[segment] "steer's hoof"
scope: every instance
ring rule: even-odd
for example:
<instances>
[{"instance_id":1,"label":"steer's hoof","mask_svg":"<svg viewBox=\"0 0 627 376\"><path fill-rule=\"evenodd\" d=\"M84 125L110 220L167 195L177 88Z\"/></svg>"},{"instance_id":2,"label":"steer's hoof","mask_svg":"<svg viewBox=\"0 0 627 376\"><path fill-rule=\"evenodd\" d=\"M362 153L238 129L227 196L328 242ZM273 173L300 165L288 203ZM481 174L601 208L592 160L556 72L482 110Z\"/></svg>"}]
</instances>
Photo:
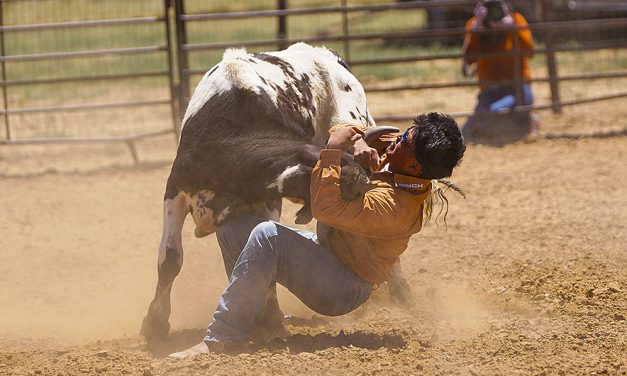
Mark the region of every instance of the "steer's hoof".
<instances>
[{"instance_id":1,"label":"steer's hoof","mask_svg":"<svg viewBox=\"0 0 627 376\"><path fill-rule=\"evenodd\" d=\"M391 301L395 304L403 306L407 305L411 302L412 298L411 288L405 279L395 278L391 278L388 282L388 290L390 295Z\"/></svg>"},{"instance_id":2,"label":"steer's hoof","mask_svg":"<svg viewBox=\"0 0 627 376\"><path fill-rule=\"evenodd\" d=\"M170 325L168 321L158 323L153 320L147 315L143 320L141 328L140 333L145 338L147 342L152 342L159 341L164 339L168 336Z\"/></svg>"}]
</instances>

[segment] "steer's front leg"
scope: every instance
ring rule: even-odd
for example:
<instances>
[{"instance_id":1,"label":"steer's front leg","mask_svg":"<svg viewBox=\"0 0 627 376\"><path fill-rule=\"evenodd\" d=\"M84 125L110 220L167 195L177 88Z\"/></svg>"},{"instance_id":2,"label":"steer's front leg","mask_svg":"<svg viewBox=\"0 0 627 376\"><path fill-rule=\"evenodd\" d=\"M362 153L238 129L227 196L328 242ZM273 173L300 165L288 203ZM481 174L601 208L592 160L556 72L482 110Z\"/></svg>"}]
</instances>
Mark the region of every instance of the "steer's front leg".
<instances>
[{"instance_id":1,"label":"steer's front leg","mask_svg":"<svg viewBox=\"0 0 627 376\"><path fill-rule=\"evenodd\" d=\"M141 333L149 342L167 337L170 326L168 321L171 311L170 297L173 281L178 274L183 264L182 233L183 224L188 211L187 199L184 192L179 192L175 197L164 201L164 220L162 237L159 249L158 268L158 280L155 295L151 303L147 314L142 323Z\"/></svg>"},{"instance_id":2,"label":"steer's front leg","mask_svg":"<svg viewBox=\"0 0 627 376\"><path fill-rule=\"evenodd\" d=\"M388 288L391 300L396 304L400 305L404 305L408 304L411 300L412 296L411 289L407 281L402 272L400 262L400 258L397 258L397 260L392 267L389 273Z\"/></svg>"}]
</instances>

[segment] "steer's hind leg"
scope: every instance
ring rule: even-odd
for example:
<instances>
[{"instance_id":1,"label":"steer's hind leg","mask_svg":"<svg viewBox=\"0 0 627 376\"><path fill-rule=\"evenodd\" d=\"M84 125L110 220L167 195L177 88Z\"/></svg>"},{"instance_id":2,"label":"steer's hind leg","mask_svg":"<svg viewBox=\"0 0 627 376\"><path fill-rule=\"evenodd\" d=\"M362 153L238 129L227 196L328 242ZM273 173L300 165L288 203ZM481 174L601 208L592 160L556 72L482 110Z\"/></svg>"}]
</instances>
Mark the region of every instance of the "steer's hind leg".
<instances>
[{"instance_id":1,"label":"steer's hind leg","mask_svg":"<svg viewBox=\"0 0 627 376\"><path fill-rule=\"evenodd\" d=\"M171 311L170 297L173 281L180 271L183 262L182 231L183 224L188 211L187 199L183 192L179 192L175 197L164 201L164 220L162 237L159 249L158 268L158 281L154 298L150 305L148 312L142 323L141 334L149 341L167 337L170 325L168 321Z\"/></svg>"}]
</instances>

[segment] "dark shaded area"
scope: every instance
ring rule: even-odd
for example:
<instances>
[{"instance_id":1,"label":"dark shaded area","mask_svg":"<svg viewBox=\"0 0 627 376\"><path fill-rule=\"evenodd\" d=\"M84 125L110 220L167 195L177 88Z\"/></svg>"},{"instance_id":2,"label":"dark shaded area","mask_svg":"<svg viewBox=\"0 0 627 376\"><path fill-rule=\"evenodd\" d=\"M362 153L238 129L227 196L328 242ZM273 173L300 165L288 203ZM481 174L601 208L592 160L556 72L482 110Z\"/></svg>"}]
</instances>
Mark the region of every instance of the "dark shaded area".
<instances>
[{"instance_id":1,"label":"dark shaded area","mask_svg":"<svg viewBox=\"0 0 627 376\"><path fill-rule=\"evenodd\" d=\"M539 0L511 0L506 2L511 12L520 12L527 20L531 24L544 21L568 21L602 19L613 19L627 17L627 2L619 0L600 1L596 0L554 0L545 2L548 8L543 9L543 2ZM427 30L434 30L463 28L468 20L473 16L473 4L467 5L455 5L435 7L426 9L427 15ZM619 43L627 39L627 26L614 26L591 29L587 28L583 29L577 28L562 30L556 34L556 42L587 42L605 40ZM462 45L463 35L447 35L420 39L406 39L390 41L386 43L397 45L429 45L437 43L449 46ZM534 32L534 37L540 40L544 37L542 32ZM441 2L438 0L424 0L433 3ZM397 0L397 2L406 2L414 0Z\"/></svg>"},{"instance_id":2,"label":"dark shaded area","mask_svg":"<svg viewBox=\"0 0 627 376\"><path fill-rule=\"evenodd\" d=\"M616 137L627 136L627 127L622 129L611 130L605 131L601 131L590 133L581 133L573 132L557 133L551 132L544 135L544 139L563 139L576 140L590 138L609 138Z\"/></svg>"},{"instance_id":3,"label":"dark shaded area","mask_svg":"<svg viewBox=\"0 0 627 376\"><path fill-rule=\"evenodd\" d=\"M524 140L527 138L530 132L531 122L530 113L508 113L502 114L491 112L479 112L472 115L465 124L463 132L466 144L483 144L495 146L502 146Z\"/></svg>"},{"instance_id":4,"label":"dark shaded area","mask_svg":"<svg viewBox=\"0 0 627 376\"><path fill-rule=\"evenodd\" d=\"M569 21L599 19L614 19L627 17L627 3L623 0L607 0L603 1L593 0L556 0L558 1L549 2L550 6L547 10L547 21ZM587 28L577 28L566 30L555 34L556 41L561 42L575 41L582 42L612 41L622 45L627 37L627 26L613 26L611 27Z\"/></svg>"},{"instance_id":5,"label":"dark shaded area","mask_svg":"<svg viewBox=\"0 0 627 376\"><path fill-rule=\"evenodd\" d=\"M150 352L155 358L165 357L172 353L186 349L199 343L205 336L206 329L184 329L186 330L177 331L170 333L170 335L160 340L154 340L146 343L146 350Z\"/></svg>"},{"instance_id":6,"label":"dark shaded area","mask_svg":"<svg viewBox=\"0 0 627 376\"><path fill-rule=\"evenodd\" d=\"M342 330L336 335L324 333L314 335L298 334L282 339L278 338L265 343L249 343L236 350L231 349L228 354L245 353L254 353L261 350L266 350L271 352L287 350L292 354L296 354L304 352L313 352L330 348L353 347L374 350L382 348L393 349L401 349L407 346L406 340L399 334L378 334L359 331L347 333ZM146 349L156 358L165 357L172 353L184 350L199 343L205 335L205 329L187 329L172 333L165 340L152 342L146 345Z\"/></svg>"},{"instance_id":7,"label":"dark shaded area","mask_svg":"<svg viewBox=\"0 0 627 376\"><path fill-rule=\"evenodd\" d=\"M338 335L333 335L326 333L314 335L297 334L285 339L278 339L271 342L264 346L270 351L274 351L287 349L292 354L296 354L304 352L313 352L330 348L349 347L349 346L373 350L382 348L393 349L405 348L407 344L401 335L395 334L386 334L382 335L360 331L356 331L348 334L341 330Z\"/></svg>"}]
</instances>

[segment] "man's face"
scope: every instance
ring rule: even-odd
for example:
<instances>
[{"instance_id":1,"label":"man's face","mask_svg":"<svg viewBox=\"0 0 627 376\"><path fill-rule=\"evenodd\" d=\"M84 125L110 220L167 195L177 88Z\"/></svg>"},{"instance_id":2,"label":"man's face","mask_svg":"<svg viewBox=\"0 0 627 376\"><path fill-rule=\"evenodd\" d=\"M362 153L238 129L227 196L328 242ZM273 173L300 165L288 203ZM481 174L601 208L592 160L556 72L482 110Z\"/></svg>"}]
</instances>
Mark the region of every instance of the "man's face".
<instances>
[{"instance_id":1,"label":"man's face","mask_svg":"<svg viewBox=\"0 0 627 376\"><path fill-rule=\"evenodd\" d=\"M419 163L415 158L413 151L414 139L414 125L405 131L402 135L398 136L397 140L388 146L386 150L387 158L390 164L390 169L392 172L406 175L417 176L421 173L422 168Z\"/></svg>"}]
</instances>

